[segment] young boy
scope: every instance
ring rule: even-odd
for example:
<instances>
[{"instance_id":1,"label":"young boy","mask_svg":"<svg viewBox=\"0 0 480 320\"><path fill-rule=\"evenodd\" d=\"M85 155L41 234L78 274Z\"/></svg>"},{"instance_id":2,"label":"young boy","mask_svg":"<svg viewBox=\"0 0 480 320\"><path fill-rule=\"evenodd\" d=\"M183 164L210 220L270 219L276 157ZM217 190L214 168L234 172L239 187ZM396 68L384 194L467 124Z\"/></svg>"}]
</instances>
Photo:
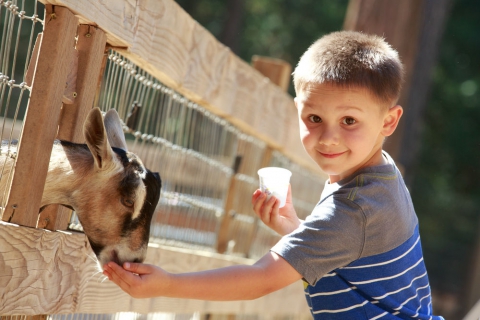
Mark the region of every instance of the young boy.
<instances>
[{"instance_id":1,"label":"young boy","mask_svg":"<svg viewBox=\"0 0 480 320\"><path fill-rule=\"evenodd\" d=\"M430 288L422 253L418 230L418 221L407 189L400 174L393 161L382 149L383 140L394 132L403 112L401 107L396 105L403 77L403 69L397 53L381 38L356 32L343 31L326 35L313 44L302 56L294 73L294 82L297 95L295 102L299 116L301 140L308 154L329 177L319 202L304 222L298 218L293 207L289 190L286 206L279 210L279 201L273 197L266 201L266 195L257 189L251 198L254 210L264 223L284 237L268 253L252 266L236 266L202 272L179 274L170 274L155 266L126 262L123 268L111 262L104 269L104 274L133 297L167 296L208 300L227 300L254 299L284 287L300 279L304 280L306 297L314 319L443 319L432 315Z\"/></svg>"}]
</instances>

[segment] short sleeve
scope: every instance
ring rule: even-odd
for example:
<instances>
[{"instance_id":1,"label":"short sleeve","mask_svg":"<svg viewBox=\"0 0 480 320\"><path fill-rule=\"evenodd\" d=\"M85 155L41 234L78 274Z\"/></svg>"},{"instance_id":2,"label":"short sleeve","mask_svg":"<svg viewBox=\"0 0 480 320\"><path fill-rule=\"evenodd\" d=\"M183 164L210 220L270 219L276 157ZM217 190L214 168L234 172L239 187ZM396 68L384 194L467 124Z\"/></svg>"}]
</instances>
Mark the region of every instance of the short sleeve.
<instances>
[{"instance_id":1,"label":"short sleeve","mask_svg":"<svg viewBox=\"0 0 480 320\"><path fill-rule=\"evenodd\" d=\"M365 240L365 216L361 208L356 204L345 198L336 198L332 196L320 203L300 226L293 232L283 237L271 250L281 256L297 270L309 284L313 285L326 274L333 270L347 265L361 256Z\"/></svg>"}]
</instances>

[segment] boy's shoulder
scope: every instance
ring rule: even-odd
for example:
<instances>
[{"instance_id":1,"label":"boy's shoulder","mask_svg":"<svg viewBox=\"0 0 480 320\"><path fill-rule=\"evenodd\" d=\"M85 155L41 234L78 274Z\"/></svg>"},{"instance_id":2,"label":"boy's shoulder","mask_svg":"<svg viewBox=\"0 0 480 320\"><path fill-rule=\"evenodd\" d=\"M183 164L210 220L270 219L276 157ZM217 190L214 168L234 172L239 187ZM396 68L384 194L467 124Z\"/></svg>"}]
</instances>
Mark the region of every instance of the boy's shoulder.
<instances>
[{"instance_id":1,"label":"boy's shoulder","mask_svg":"<svg viewBox=\"0 0 480 320\"><path fill-rule=\"evenodd\" d=\"M357 217L357 221L362 217L365 242L364 250L361 256L367 256L384 252L397 246L411 236L419 223L408 190L398 169L391 158L387 154L388 164L380 166L365 168L348 178L341 181L336 185L327 185L322 194L322 199L319 206L334 208L335 212L344 216Z\"/></svg>"},{"instance_id":2,"label":"boy's shoulder","mask_svg":"<svg viewBox=\"0 0 480 320\"><path fill-rule=\"evenodd\" d=\"M329 197L336 199L346 199L357 203L361 205L365 202L373 201L377 205L390 205L392 198L396 201L400 200L407 205L411 205L410 197L406 186L401 175L392 158L384 151L384 155L387 160L387 164L363 168L352 175L334 184L326 184L322 195L322 199ZM401 195L407 195L406 197Z\"/></svg>"}]
</instances>

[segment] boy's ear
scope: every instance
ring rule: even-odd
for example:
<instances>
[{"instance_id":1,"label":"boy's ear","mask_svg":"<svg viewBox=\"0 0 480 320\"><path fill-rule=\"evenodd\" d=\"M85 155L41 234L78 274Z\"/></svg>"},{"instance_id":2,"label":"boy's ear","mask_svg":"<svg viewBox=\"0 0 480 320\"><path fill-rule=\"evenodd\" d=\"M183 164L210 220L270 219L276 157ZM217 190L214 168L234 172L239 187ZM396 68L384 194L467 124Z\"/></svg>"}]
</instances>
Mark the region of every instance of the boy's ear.
<instances>
[{"instance_id":1,"label":"boy's ear","mask_svg":"<svg viewBox=\"0 0 480 320\"><path fill-rule=\"evenodd\" d=\"M383 130L382 128L382 133L384 136L388 136L392 135L396 128L403 113L403 108L399 105L397 105L389 109L384 119Z\"/></svg>"},{"instance_id":2,"label":"boy's ear","mask_svg":"<svg viewBox=\"0 0 480 320\"><path fill-rule=\"evenodd\" d=\"M295 97L294 99L294 103L297 110L298 108L298 97Z\"/></svg>"}]
</instances>

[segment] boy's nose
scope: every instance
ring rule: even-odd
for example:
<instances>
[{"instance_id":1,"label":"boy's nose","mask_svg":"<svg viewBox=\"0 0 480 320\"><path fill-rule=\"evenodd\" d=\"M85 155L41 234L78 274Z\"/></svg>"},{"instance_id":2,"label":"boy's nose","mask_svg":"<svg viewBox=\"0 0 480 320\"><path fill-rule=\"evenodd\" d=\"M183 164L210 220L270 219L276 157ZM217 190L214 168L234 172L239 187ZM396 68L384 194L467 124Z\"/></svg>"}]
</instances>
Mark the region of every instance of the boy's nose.
<instances>
[{"instance_id":1,"label":"boy's nose","mask_svg":"<svg viewBox=\"0 0 480 320\"><path fill-rule=\"evenodd\" d=\"M331 128L326 128L326 129L322 131L319 137L319 144L326 145L326 146L333 145L337 145L339 141L337 131Z\"/></svg>"}]
</instances>

